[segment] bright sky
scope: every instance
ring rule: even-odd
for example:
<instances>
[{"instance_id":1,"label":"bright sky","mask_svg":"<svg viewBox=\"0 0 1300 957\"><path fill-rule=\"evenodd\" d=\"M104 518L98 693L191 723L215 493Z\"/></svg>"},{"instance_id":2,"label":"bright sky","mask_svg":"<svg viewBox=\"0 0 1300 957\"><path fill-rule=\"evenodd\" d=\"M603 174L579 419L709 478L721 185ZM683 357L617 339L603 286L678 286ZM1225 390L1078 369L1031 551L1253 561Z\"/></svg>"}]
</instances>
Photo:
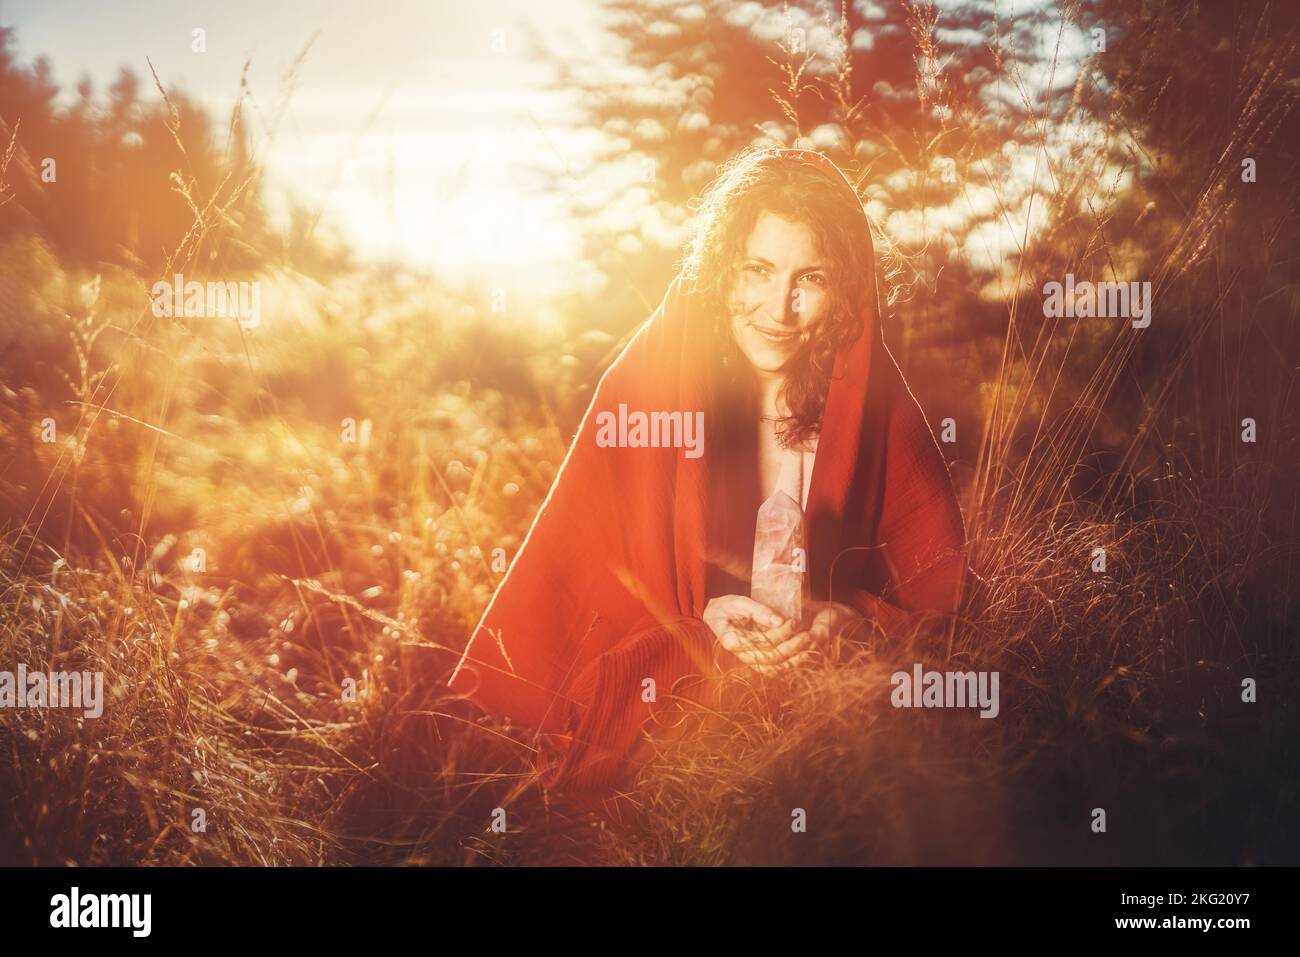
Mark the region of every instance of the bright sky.
<instances>
[{"instance_id":1,"label":"bright sky","mask_svg":"<svg viewBox=\"0 0 1300 957\"><path fill-rule=\"evenodd\" d=\"M148 56L166 86L179 88L210 108L224 124L236 99L243 62L251 58L249 124L266 155L271 209L283 208L286 191L326 211L364 255L397 258L468 278L531 276L534 291L564 284L563 261L577 254L576 236L556 197L530 186L538 166L561 170L581 166L581 147L568 127L572 119L568 96L543 89L555 68L528 52L539 45L579 62L597 58L603 50L594 0L376 0L223 0L219 3L184 0L0 0L0 24L17 26L17 53L23 62L47 54L65 97L72 98L78 79L88 74L102 93L123 65L135 70L149 92ZM283 75L317 31L269 149L266 138L286 91ZM206 52L193 52L193 29L206 31Z\"/></svg>"},{"instance_id":2,"label":"bright sky","mask_svg":"<svg viewBox=\"0 0 1300 957\"><path fill-rule=\"evenodd\" d=\"M540 298L594 276L593 268L580 269L579 236L564 204L572 192L615 224L634 229L649 207L625 171L609 168L546 189L538 173L584 170L598 131L578 129L570 93L545 89L557 67L530 51L546 48L579 67L608 61L612 48L599 27L599 0L112 0L0 0L0 24L17 26L18 56L27 61L46 53L68 100L83 73L103 92L123 65L134 69L149 90L148 56L166 85L185 90L225 122L236 97L244 62L251 59L248 121L269 171L266 198L273 211L285 209L289 194L326 215L361 254L432 267L447 279L526 289ZM867 209L897 240L917 246L931 238L950 243L972 220L979 223L960 251L976 266L996 274L988 294L1005 296L1023 238L1044 227L1045 206L1032 198L1050 182L1049 164L1030 146L976 167L970 184L945 207L913 208L907 173L870 185ZM997 9L1036 25L1018 68L1030 95L1072 84L1087 46L1073 27L1058 37L1059 16L1049 0L1012 0ZM770 39L785 32L782 11L739 2L728 15ZM268 138L287 91L283 76L315 34L273 139ZM1063 125L1051 131L1052 151L1102 131ZM875 0L856 0L868 24L884 17ZM940 0L940 8L971 2L988 12L991 0ZM205 30L206 52L193 51L193 30ZM992 89L1019 102L1019 92L1006 82ZM940 42L984 43L983 37L947 37ZM820 28L815 17L799 14L813 36ZM1048 71L1059 40L1061 59L1053 74Z\"/></svg>"}]
</instances>

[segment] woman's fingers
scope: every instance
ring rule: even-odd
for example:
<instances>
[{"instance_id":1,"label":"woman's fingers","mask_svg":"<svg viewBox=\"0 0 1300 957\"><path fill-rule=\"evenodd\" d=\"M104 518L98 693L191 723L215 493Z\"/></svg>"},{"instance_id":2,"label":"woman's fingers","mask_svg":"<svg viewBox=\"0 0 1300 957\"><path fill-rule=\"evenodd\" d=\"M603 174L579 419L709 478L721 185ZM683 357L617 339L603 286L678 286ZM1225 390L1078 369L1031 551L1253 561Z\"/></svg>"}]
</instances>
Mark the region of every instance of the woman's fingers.
<instances>
[{"instance_id":1,"label":"woman's fingers","mask_svg":"<svg viewBox=\"0 0 1300 957\"><path fill-rule=\"evenodd\" d=\"M780 664L810 645L811 637L808 632L804 631L769 645L752 643L746 648L733 652L741 662L751 665L771 665Z\"/></svg>"},{"instance_id":2,"label":"woman's fingers","mask_svg":"<svg viewBox=\"0 0 1300 957\"><path fill-rule=\"evenodd\" d=\"M810 630L819 644L828 645L833 638L851 639L863 637L863 629L867 621L849 606L832 604L824 607L816 613L810 626Z\"/></svg>"},{"instance_id":3,"label":"woman's fingers","mask_svg":"<svg viewBox=\"0 0 1300 957\"><path fill-rule=\"evenodd\" d=\"M737 619L726 623L718 634L719 640L728 651L736 652L754 649L771 650L789 638L793 634L794 622L784 621L777 627L765 630L753 627L749 622Z\"/></svg>"},{"instance_id":4,"label":"woman's fingers","mask_svg":"<svg viewBox=\"0 0 1300 957\"><path fill-rule=\"evenodd\" d=\"M713 599L706 607L702 616L703 620L715 634L720 636L726 629L729 619L725 605Z\"/></svg>"},{"instance_id":5,"label":"woman's fingers","mask_svg":"<svg viewBox=\"0 0 1300 957\"><path fill-rule=\"evenodd\" d=\"M720 645L741 663L763 673L788 661L808 649L814 637L807 630L796 633L797 622L784 618L766 605L744 596L733 595L711 600L701 617L717 637Z\"/></svg>"},{"instance_id":6,"label":"woman's fingers","mask_svg":"<svg viewBox=\"0 0 1300 957\"><path fill-rule=\"evenodd\" d=\"M811 659L816 652L812 649L807 649L796 654L779 663L763 665L759 664L751 666L752 670L762 675L769 676L781 674L795 669L805 662Z\"/></svg>"},{"instance_id":7,"label":"woman's fingers","mask_svg":"<svg viewBox=\"0 0 1300 957\"><path fill-rule=\"evenodd\" d=\"M785 624L768 632L764 632L739 626L732 622L719 635L719 642L729 651L735 654L746 653L757 651L770 652L790 637L792 625Z\"/></svg>"},{"instance_id":8,"label":"woman's fingers","mask_svg":"<svg viewBox=\"0 0 1300 957\"><path fill-rule=\"evenodd\" d=\"M739 632L729 628L717 633L719 643L728 651L734 654L748 647L748 643L743 635Z\"/></svg>"},{"instance_id":9,"label":"woman's fingers","mask_svg":"<svg viewBox=\"0 0 1300 957\"><path fill-rule=\"evenodd\" d=\"M728 631L771 631L785 624L785 620L777 613L763 604L745 596L730 595L710 600L701 617L714 633L720 637Z\"/></svg>"},{"instance_id":10,"label":"woman's fingers","mask_svg":"<svg viewBox=\"0 0 1300 957\"><path fill-rule=\"evenodd\" d=\"M751 642L757 646L771 648L793 636L796 623L791 620L782 620L777 626L768 628L749 628L746 633L750 636Z\"/></svg>"},{"instance_id":11,"label":"woman's fingers","mask_svg":"<svg viewBox=\"0 0 1300 957\"><path fill-rule=\"evenodd\" d=\"M812 659L815 654L815 649L810 648L792 656L777 666L778 670L785 671L792 670L807 662Z\"/></svg>"},{"instance_id":12,"label":"woman's fingers","mask_svg":"<svg viewBox=\"0 0 1300 957\"><path fill-rule=\"evenodd\" d=\"M788 637L793 631L794 623L777 618L777 625L770 627L759 626L746 614L730 614L723 618L706 621L721 640L739 641L746 644L751 643L768 644L777 643Z\"/></svg>"},{"instance_id":13,"label":"woman's fingers","mask_svg":"<svg viewBox=\"0 0 1300 957\"><path fill-rule=\"evenodd\" d=\"M782 616L764 604L744 596L734 596L728 607L728 613L734 617L744 617L749 619L760 629L766 630L776 628L786 621Z\"/></svg>"}]
</instances>

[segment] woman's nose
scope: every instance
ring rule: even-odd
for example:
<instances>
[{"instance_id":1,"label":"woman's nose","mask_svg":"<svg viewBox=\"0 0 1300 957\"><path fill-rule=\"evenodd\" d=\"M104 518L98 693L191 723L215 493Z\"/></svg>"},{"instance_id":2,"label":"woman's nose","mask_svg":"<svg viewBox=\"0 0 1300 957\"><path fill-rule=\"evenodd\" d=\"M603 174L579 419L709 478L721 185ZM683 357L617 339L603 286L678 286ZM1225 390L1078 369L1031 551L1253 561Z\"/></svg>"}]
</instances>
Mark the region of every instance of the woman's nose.
<instances>
[{"instance_id":1,"label":"woman's nose","mask_svg":"<svg viewBox=\"0 0 1300 957\"><path fill-rule=\"evenodd\" d=\"M768 305L768 312L773 321L785 325L797 324L799 318L798 313L799 304L793 279L788 281L778 280L772 283L772 298Z\"/></svg>"}]
</instances>

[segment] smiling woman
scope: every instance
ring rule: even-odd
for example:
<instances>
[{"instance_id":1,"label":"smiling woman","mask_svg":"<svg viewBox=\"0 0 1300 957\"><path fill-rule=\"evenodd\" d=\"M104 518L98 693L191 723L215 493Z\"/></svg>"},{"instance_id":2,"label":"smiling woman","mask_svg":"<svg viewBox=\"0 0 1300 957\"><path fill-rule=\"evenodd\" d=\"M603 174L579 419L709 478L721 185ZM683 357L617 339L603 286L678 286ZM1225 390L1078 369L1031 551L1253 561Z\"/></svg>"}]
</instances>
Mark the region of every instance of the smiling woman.
<instances>
[{"instance_id":1,"label":"smiling woman","mask_svg":"<svg viewBox=\"0 0 1300 957\"><path fill-rule=\"evenodd\" d=\"M963 524L941 454L880 335L870 228L855 191L830 161L816 152L784 150L749 150L726 167L702 199L688 256L659 308L603 376L564 464L520 551L472 637L449 684L487 708L535 727L546 780L571 792L606 791L626 776L641 727L659 704L724 670L771 675L819 657L835 657L843 641L867 638L868 624L888 630L917 615L955 613L965 573ZM707 437L702 457L680 456L671 448L598 441L600 424L624 408L647 411L701 410Z\"/></svg>"},{"instance_id":2,"label":"smiling woman","mask_svg":"<svg viewBox=\"0 0 1300 957\"><path fill-rule=\"evenodd\" d=\"M784 219L765 210L747 241L746 258L740 272L732 318L732 332L741 350L757 372L767 378L776 378L821 319L827 306L825 267L819 264L801 265L820 258L812 230L803 224Z\"/></svg>"}]
</instances>

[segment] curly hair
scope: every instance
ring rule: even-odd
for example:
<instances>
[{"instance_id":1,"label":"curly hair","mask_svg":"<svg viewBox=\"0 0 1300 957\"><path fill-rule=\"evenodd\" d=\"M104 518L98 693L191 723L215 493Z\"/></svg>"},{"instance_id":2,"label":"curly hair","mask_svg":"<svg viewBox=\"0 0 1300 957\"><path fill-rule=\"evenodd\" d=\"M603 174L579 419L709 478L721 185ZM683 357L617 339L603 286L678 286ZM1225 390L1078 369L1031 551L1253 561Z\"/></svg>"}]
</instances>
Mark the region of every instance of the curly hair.
<instances>
[{"instance_id":1,"label":"curly hair","mask_svg":"<svg viewBox=\"0 0 1300 957\"><path fill-rule=\"evenodd\" d=\"M809 227L828 265L828 310L791 360L781 396L790 415L778 423L778 440L786 446L805 441L819 432L835 355L862 332L861 305L875 296L874 267L870 229L861 211L848 204L843 187L814 167L767 148L752 147L725 164L697 202L681 271L715 319L715 339L724 380L737 389L753 388L757 384L731 333L731 301L749 235L764 211Z\"/></svg>"}]
</instances>

